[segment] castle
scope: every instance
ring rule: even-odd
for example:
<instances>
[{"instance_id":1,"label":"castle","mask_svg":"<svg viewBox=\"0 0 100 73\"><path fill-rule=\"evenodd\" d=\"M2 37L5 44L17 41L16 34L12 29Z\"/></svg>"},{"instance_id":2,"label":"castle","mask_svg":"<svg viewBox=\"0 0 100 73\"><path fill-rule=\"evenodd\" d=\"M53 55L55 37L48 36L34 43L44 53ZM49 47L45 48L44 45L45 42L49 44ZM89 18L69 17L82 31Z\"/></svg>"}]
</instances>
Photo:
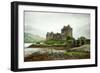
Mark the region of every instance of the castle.
<instances>
[{"instance_id":1,"label":"castle","mask_svg":"<svg viewBox=\"0 0 100 73\"><path fill-rule=\"evenodd\" d=\"M61 30L61 33L59 33L47 32L46 36L46 40L66 40L66 38L67 36L72 37L73 37L72 32L73 30L70 26L69 24L68 26L64 26Z\"/></svg>"}]
</instances>

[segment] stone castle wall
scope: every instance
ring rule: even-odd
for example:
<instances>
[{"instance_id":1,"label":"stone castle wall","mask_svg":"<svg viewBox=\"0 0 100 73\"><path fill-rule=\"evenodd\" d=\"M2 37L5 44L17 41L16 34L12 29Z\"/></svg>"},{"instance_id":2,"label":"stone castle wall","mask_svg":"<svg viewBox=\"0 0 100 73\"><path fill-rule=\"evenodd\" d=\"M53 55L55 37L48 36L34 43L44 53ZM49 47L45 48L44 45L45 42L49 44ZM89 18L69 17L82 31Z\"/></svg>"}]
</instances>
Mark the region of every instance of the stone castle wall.
<instances>
[{"instance_id":1,"label":"stone castle wall","mask_svg":"<svg viewBox=\"0 0 100 73\"><path fill-rule=\"evenodd\" d=\"M65 26L61 29L61 33L59 33L47 32L46 36L46 40L66 40L67 35L68 36L72 37L72 27L71 29L70 25L66 26Z\"/></svg>"}]
</instances>

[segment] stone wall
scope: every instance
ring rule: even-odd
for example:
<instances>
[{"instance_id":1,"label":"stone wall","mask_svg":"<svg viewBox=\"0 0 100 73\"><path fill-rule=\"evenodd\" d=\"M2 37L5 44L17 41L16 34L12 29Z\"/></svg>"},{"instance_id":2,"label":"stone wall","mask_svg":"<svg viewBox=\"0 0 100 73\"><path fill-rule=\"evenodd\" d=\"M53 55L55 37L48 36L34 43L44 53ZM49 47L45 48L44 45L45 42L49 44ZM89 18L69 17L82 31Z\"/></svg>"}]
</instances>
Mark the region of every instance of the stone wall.
<instances>
[{"instance_id":1,"label":"stone wall","mask_svg":"<svg viewBox=\"0 0 100 73\"><path fill-rule=\"evenodd\" d=\"M66 40L67 35L68 36L72 37L72 27L71 29L70 25L66 26L65 26L61 29L61 33L59 33L47 32L46 36L46 40Z\"/></svg>"}]
</instances>

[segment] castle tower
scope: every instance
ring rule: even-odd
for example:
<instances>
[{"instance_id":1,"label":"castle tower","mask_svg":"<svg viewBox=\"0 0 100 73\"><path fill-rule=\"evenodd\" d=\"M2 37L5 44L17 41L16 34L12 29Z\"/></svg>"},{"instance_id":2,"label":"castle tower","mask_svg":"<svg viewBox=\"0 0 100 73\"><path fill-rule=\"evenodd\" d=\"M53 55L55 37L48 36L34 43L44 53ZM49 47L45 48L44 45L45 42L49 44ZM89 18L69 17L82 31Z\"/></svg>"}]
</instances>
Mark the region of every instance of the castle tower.
<instances>
[{"instance_id":1,"label":"castle tower","mask_svg":"<svg viewBox=\"0 0 100 73\"><path fill-rule=\"evenodd\" d=\"M51 33L47 32L46 36L46 40L50 40L53 39L54 35L54 33L52 31Z\"/></svg>"},{"instance_id":2,"label":"castle tower","mask_svg":"<svg viewBox=\"0 0 100 73\"><path fill-rule=\"evenodd\" d=\"M73 31L71 27L70 26L69 24L68 26L64 26L61 30L61 33L59 33L47 32L46 36L46 40L66 40L66 38L67 36L72 37L73 37L72 33Z\"/></svg>"},{"instance_id":3,"label":"castle tower","mask_svg":"<svg viewBox=\"0 0 100 73\"><path fill-rule=\"evenodd\" d=\"M50 33L48 31L46 35L46 40L49 40L50 36Z\"/></svg>"},{"instance_id":4,"label":"castle tower","mask_svg":"<svg viewBox=\"0 0 100 73\"><path fill-rule=\"evenodd\" d=\"M66 26L64 26L61 30L62 40L66 40L66 38L67 36L72 37L73 37L72 34L72 27L71 29L70 25Z\"/></svg>"}]
</instances>

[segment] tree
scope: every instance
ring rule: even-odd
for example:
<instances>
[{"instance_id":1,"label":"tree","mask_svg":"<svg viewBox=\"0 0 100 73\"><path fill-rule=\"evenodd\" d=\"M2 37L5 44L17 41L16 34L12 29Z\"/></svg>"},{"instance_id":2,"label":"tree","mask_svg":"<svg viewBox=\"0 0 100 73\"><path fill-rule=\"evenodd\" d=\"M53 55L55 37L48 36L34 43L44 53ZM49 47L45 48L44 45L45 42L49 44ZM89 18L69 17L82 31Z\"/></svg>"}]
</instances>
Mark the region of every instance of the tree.
<instances>
[{"instance_id":1,"label":"tree","mask_svg":"<svg viewBox=\"0 0 100 73\"><path fill-rule=\"evenodd\" d=\"M74 47L75 43L75 39L73 37L67 36L66 39L66 45L67 49Z\"/></svg>"},{"instance_id":2,"label":"tree","mask_svg":"<svg viewBox=\"0 0 100 73\"><path fill-rule=\"evenodd\" d=\"M86 38L82 36L83 37L78 38L77 43L78 47L79 46L86 44Z\"/></svg>"}]
</instances>

